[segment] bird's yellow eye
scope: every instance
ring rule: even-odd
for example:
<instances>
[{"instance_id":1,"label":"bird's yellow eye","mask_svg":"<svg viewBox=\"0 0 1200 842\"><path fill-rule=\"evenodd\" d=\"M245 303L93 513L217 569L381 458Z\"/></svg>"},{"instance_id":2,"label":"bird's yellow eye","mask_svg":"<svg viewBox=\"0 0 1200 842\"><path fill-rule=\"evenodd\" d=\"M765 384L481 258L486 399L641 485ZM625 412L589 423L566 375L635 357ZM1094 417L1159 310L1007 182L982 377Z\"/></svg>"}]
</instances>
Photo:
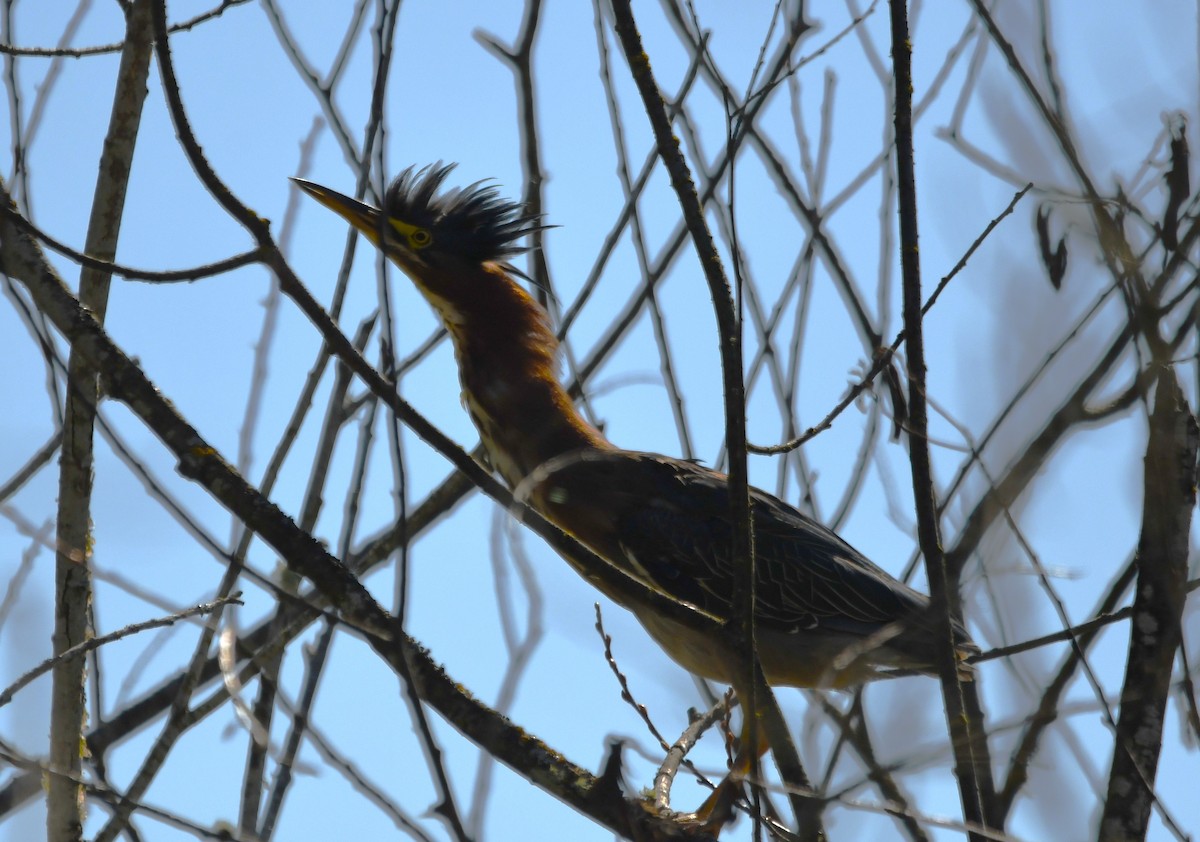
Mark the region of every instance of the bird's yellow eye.
<instances>
[{"instance_id":1,"label":"bird's yellow eye","mask_svg":"<svg viewBox=\"0 0 1200 842\"><path fill-rule=\"evenodd\" d=\"M417 251L427 248L433 244L433 236L428 229L415 226L397 219L389 219L390 224L404 239L405 243L410 249Z\"/></svg>"}]
</instances>

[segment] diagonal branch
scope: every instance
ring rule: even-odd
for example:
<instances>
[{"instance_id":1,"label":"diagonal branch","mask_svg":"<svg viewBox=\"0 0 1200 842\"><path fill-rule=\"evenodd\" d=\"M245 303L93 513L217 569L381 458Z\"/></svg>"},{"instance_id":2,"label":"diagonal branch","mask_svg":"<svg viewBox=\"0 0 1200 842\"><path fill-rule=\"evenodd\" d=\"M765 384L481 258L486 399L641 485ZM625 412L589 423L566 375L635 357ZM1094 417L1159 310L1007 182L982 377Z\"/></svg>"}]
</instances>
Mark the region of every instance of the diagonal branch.
<instances>
[{"instance_id":1,"label":"diagonal branch","mask_svg":"<svg viewBox=\"0 0 1200 842\"><path fill-rule=\"evenodd\" d=\"M913 491L921 551L924 555L932 603L939 610L935 650L965 821L972 826L987 828L984 805L993 799L990 771L979 719L972 716L958 673L953 627L954 617L959 611L958 579L949 568L942 549L929 451L925 361L918 237L912 113L912 45L909 35L906 0L890 0L894 83L895 126L904 320L908 354L909 444ZM972 832L971 839L983 838Z\"/></svg>"},{"instance_id":2,"label":"diagonal branch","mask_svg":"<svg viewBox=\"0 0 1200 842\"><path fill-rule=\"evenodd\" d=\"M729 456L729 478L734 558L742 561L742 572L735 584L734 613L723 632L732 636L735 652L748 654L740 666L731 671L745 710L746 739L754 746L757 717L761 714L796 811L802 835L813 840L823 835L818 801L800 793L810 787L774 696L764 680L755 648L754 612L756 580L753 531L749 505L745 407L740 322L731 289L706 221L691 174L675 136L628 0L619 0L612 4L615 28L655 136L657 149L667 170L703 268L716 315L722 364L726 443ZM802 31L805 24L800 16L795 29Z\"/></svg>"},{"instance_id":3,"label":"diagonal branch","mask_svg":"<svg viewBox=\"0 0 1200 842\"><path fill-rule=\"evenodd\" d=\"M470 739L540 787L615 832L648 840L696 839L671 821L649 814L636 802L597 786L597 779L467 694L416 642L404 634L349 569L270 501L263 499L175 409L131 359L122 352L45 263L35 242L7 221L13 211L6 191L0 190L0 197L8 211L0 216L0 268L27 286L42 311L94 367L107 373L111 396L127 405L175 454L181 474L197 482L273 547L293 571L311 580L351 626L366 634L371 647L395 670L407 670L418 695ZM685 607L666 599L664 611L688 611ZM610 569L601 561L599 574Z\"/></svg>"}]
</instances>

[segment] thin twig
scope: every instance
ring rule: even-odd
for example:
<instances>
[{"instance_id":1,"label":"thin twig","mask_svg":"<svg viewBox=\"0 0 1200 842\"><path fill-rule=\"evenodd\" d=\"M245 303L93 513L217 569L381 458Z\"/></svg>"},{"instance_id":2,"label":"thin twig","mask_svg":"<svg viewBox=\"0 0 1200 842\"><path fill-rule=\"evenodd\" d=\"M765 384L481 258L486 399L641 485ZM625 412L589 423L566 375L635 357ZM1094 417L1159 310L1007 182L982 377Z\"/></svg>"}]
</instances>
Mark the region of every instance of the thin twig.
<instances>
[{"instance_id":1,"label":"thin twig","mask_svg":"<svg viewBox=\"0 0 1200 842\"><path fill-rule=\"evenodd\" d=\"M166 616L128 625L114 632L86 640L61 653L46 659L40 664L24 674L0 693L0 707L7 705L17 693L33 681L53 668L56 663L68 658L72 658L92 652L100 647L140 632L172 625L187 618L209 614L221 606L228 604L242 605L241 591L210 602L201 604Z\"/></svg>"}]
</instances>

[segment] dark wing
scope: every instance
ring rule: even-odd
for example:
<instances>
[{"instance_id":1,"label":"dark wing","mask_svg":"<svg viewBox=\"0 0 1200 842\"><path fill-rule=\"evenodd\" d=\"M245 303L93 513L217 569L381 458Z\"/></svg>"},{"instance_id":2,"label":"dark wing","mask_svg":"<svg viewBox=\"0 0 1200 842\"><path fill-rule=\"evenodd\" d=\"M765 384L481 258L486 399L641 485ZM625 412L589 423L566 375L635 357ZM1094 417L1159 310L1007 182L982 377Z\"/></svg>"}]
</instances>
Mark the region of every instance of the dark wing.
<instances>
[{"instance_id":1,"label":"dark wing","mask_svg":"<svg viewBox=\"0 0 1200 842\"><path fill-rule=\"evenodd\" d=\"M572 500L585 500L593 520L597 511L605 512L603 528L571 529L601 553L669 593L721 617L730 616L737 566L733 557L728 482L726 476L688 462L650 454L616 451L564 465L556 474ZM772 495L753 489L752 508L755 525L758 622L784 632L818 627L852 635L868 636L886 625L920 614L928 605L928 598L891 577L834 533ZM570 505L563 510L564 523L571 520Z\"/></svg>"},{"instance_id":2,"label":"dark wing","mask_svg":"<svg viewBox=\"0 0 1200 842\"><path fill-rule=\"evenodd\" d=\"M753 488L751 498L755 532L758 622L786 631L817 626L864 636L922 610L928 600L876 566L833 532L772 495ZM729 616L737 565L732 555L732 531L728 482L724 476L687 463L659 459L657 472L670 484L648 499L647 505L626 511L620 528L630 550L666 588L670 577L689 582L687 599L721 616Z\"/></svg>"}]
</instances>

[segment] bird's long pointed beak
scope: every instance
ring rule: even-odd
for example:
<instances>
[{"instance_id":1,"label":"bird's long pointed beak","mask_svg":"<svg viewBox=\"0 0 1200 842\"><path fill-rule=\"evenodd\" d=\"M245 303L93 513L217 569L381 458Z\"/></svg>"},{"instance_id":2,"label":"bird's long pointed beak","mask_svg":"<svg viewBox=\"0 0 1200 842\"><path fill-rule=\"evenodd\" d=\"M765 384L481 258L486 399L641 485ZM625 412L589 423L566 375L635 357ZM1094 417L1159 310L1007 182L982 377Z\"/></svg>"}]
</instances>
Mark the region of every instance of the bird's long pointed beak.
<instances>
[{"instance_id":1,"label":"bird's long pointed beak","mask_svg":"<svg viewBox=\"0 0 1200 842\"><path fill-rule=\"evenodd\" d=\"M380 210L331 189L307 180L293 177L291 179L298 187L321 203L341 216L362 233L375 245L379 246L382 219Z\"/></svg>"}]
</instances>

